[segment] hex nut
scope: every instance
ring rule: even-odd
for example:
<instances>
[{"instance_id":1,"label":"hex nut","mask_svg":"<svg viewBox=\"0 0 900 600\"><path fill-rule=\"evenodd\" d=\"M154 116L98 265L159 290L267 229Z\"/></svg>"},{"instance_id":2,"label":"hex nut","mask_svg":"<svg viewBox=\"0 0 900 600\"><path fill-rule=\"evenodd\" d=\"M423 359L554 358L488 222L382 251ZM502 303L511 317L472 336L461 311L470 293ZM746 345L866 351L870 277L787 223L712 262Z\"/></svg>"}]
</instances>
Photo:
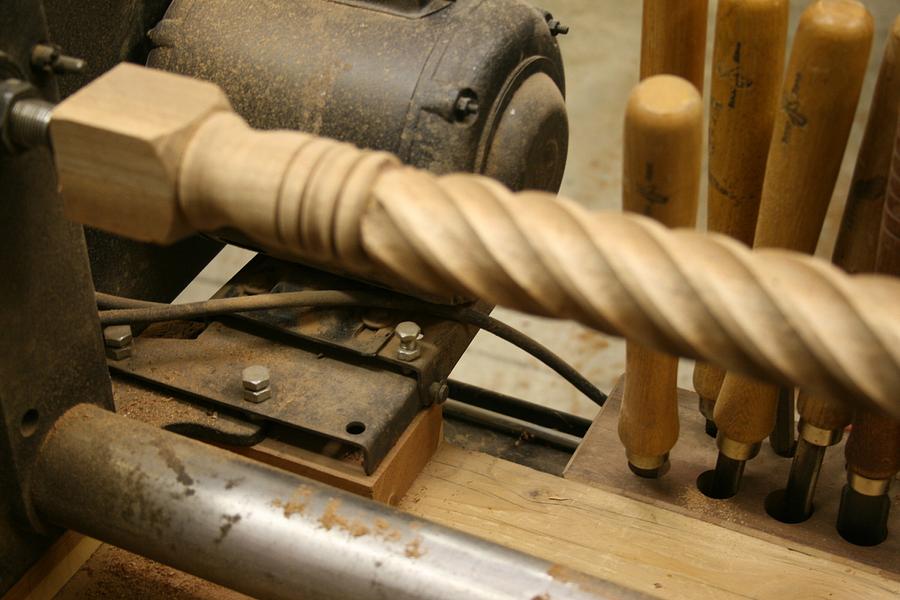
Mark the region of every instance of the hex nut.
<instances>
[{"instance_id":1,"label":"hex nut","mask_svg":"<svg viewBox=\"0 0 900 600\"><path fill-rule=\"evenodd\" d=\"M108 348L115 348L119 349L127 347L131 345L133 340L132 331L130 325L113 325L105 327L103 331L104 343Z\"/></svg>"},{"instance_id":2,"label":"hex nut","mask_svg":"<svg viewBox=\"0 0 900 600\"><path fill-rule=\"evenodd\" d=\"M271 387L266 387L262 389L254 391L255 390L244 389L243 394L244 400L254 403L260 403L270 399L272 396L272 391Z\"/></svg>"},{"instance_id":3,"label":"hex nut","mask_svg":"<svg viewBox=\"0 0 900 600\"><path fill-rule=\"evenodd\" d=\"M259 365L254 365L245 368L242 372L242 382L244 390L249 391L258 392L270 387L270 374L267 367Z\"/></svg>"},{"instance_id":4,"label":"hex nut","mask_svg":"<svg viewBox=\"0 0 900 600\"><path fill-rule=\"evenodd\" d=\"M0 82L0 141L7 151L12 152L18 151L17 145L11 140L10 135L11 125L9 121L12 113L12 108L14 104L21 100L31 98L40 98L40 95L35 87L27 81L23 81L16 79L7 79L4 81Z\"/></svg>"},{"instance_id":5,"label":"hex nut","mask_svg":"<svg viewBox=\"0 0 900 600\"><path fill-rule=\"evenodd\" d=\"M125 347L113 347L107 346L105 349L105 353L107 358L118 361L126 358L130 358L133 354L133 347L129 345Z\"/></svg>"}]
</instances>

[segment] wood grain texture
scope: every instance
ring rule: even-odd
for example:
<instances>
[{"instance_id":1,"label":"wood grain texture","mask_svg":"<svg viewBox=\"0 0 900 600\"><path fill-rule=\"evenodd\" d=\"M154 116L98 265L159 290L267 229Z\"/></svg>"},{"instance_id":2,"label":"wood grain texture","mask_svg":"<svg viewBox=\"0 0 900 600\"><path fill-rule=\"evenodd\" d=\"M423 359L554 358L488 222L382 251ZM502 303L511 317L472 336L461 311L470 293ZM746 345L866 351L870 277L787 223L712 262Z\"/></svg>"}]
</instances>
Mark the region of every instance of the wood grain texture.
<instances>
[{"instance_id":1,"label":"wood grain texture","mask_svg":"<svg viewBox=\"0 0 900 600\"><path fill-rule=\"evenodd\" d=\"M861 408L856 411L853 418L853 425L844 450L849 470L870 479L883 480L893 478L900 470L900 422L878 411Z\"/></svg>"},{"instance_id":2,"label":"wood grain texture","mask_svg":"<svg viewBox=\"0 0 900 600\"><path fill-rule=\"evenodd\" d=\"M177 190L168 199L195 230L226 229L282 258L302 261L448 298L469 297L539 315L570 319L668 353L709 360L729 369L859 401L866 398L900 417L900 317L895 308L900 299L900 281L870 276L850 278L836 269L786 252L753 253L727 237L669 230L641 215L591 212L569 200L538 192L514 193L491 179L463 173L441 177L398 165L393 157L318 138L301 145L293 161L283 162L284 137L303 133L255 132L229 123L215 111L196 131L181 156ZM114 194L84 195L62 188L67 203L89 206L127 204L138 227L146 210L151 216L157 207L129 202ZM105 95L144 76L145 68L121 64L106 75ZM286 164L286 172L264 171L281 180L277 197L269 181L260 182L267 140L271 138L277 164ZM157 98L177 97L178 90L206 84L163 72L165 90ZM149 101L106 103L123 113L155 106L154 86L144 86ZM111 160L104 146L93 146L87 154L95 161ZM90 127L104 129L105 116L86 118ZM68 142L54 138L54 146Z\"/></svg>"},{"instance_id":3,"label":"wood grain texture","mask_svg":"<svg viewBox=\"0 0 900 600\"><path fill-rule=\"evenodd\" d=\"M258 461L388 504L395 505L404 495L436 450L442 438L442 411L438 405L419 412L376 469L371 475L366 475L361 465L344 462L271 438L249 447L228 447L233 451Z\"/></svg>"},{"instance_id":4,"label":"wood grain texture","mask_svg":"<svg viewBox=\"0 0 900 600\"><path fill-rule=\"evenodd\" d=\"M698 361L695 365L692 378L693 387L701 400L714 404L720 392L725 377L726 371L720 367L704 361Z\"/></svg>"},{"instance_id":5,"label":"wood grain texture","mask_svg":"<svg viewBox=\"0 0 900 600\"><path fill-rule=\"evenodd\" d=\"M849 470L871 479L892 479L900 469L900 420L868 407L860 407L855 413L851 432L846 447L846 456ZM894 277L900 277L900 125L898 123L893 147L892 158L875 263L875 271Z\"/></svg>"},{"instance_id":6,"label":"wood grain texture","mask_svg":"<svg viewBox=\"0 0 900 600\"><path fill-rule=\"evenodd\" d=\"M809 423L821 429L832 430L844 429L850 423L853 413L852 406L842 399L817 395L811 395L802 391L798 394L797 403L797 411L801 420Z\"/></svg>"},{"instance_id":7,"label":"wood grain texture","mask_svg":"<svg viewBox=\"0 0 900 600\"><path fill-rule=\"evenodd\" d=\"M708 0L643 0L640 75L641 79L660 74L669 74L679 76L691 82L701 92L704 86Z\"/></svg>"},{"instance_id":8,"label":"wood grain texture","mask_svg":"<svg viewBox=\"0 0 900 600\"><path fill-rule=\"evenodd\" d=\"M714 410L714 420L720 434L732 440L746 444L752 444L762 441L770 434L775 424L779 390L778 386L755 379L729 373L725 377Z\"/></svg>"},{"instance_id":9,"label":"wood grain texture","mask_svg":"<svg viewBox=\"0 0 900 600\"><path fill-rule=\"evenodd\" d=\"M625 113L623 165L623 207L625 211L641 213L669 227L693 227L695 223L700 184L703 108L700 94L689 81L672 75L656 75L643 80L631 93ZM643 468L646 460L655 465L672 447L678 439L678 416L676 390L678 361L677 357L647 348L635 342L628 342L626 348L626 388L619 426L620 438L632 463Z\"/></svg>"},{"instance_id":10,"label":"wood grain texture","mask_svg":"<svg viewBox=\"0 0 900 600\"><path fill-rule=\"evenodd\" d=\"M781 600L848 597L893 598L900 592L900 582L881 576L873 569L795 544L786 546L743 534L572 481L565 480L495 458L443 445L399 506L408 512L658 597L701 599L746 598L777 598Z\"/></svg>"},{"instance_id":11,"label":"wood grain texture","mask_svg":"<svg viewBox=\"0 0 900 600\"><path fill-rule=\"evenodd\" d=\"M900 99L900 16L898 16L890 31L869 111L869 116L857 160L833 255L834 263L851 273L874 271L879 228L882 218L882 207L885 196L894 139L894 132L897 128Z\"/></svg>"}]
</instances>

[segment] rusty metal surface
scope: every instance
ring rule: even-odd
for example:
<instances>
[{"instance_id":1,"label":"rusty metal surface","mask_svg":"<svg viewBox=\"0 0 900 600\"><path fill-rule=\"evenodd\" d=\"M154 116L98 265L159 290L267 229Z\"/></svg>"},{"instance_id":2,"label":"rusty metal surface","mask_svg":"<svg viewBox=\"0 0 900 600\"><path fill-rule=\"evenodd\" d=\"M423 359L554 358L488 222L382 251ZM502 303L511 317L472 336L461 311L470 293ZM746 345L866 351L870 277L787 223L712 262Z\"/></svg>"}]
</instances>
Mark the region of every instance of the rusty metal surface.
<instances>
[{"instance_id":1,"label":"rusty metal surface","mask_svg":"<svg viewBox=\"0 0 900 600\"><path fill-rule=\"evenodd\" d=\"M237 110L253 127L297 129L396 154L402 161L438 173L483 171L499 122L505 123L501 131L517 135L519 146L504 138L494 174L513 188L530 182L556 192L566 157L568 135L563 98L565 86L562 59L544 13L521 0L457 0L421 18L407 18L383 12L399 3L379 2L383 10L372 10L372 2L365 2L365 7L319 0L275 0L244 4L229 0L174 0L162 21L149 34L155 46L148 58L149 66L209 80L221 86ZM535 126L529 119L503 118L504 110L515 115L518 104L511 104L518 89L536 72L545 74L556 90L530 96L529 108L536 101L544 106L528 112L547 127ZM467 101L468 110L459 109L460 98ZM555 154L538 150L555 147ZM549 113L563 118L545 119Z\"/></svg>"},{"instance_id":2,"label":"rusty metal surface","mask_svg":"<svg viewBox=\"0 0 900 600\"><path fill-rule=\"evenodd\" d=\"M36 534L33 528L42 526L34 515L29 490L35 458L58 416L80 401L112 406L109 381L105 366L82 229L64 219L49 151L41 147L16 156L0 154L0 356L0 558L0 595L8 589L53 540ZM57 99L57 82L51 73L31 72L30 57L32 46L47 39L42 3L37 0L9 0L0 9L0 44L5 74L32 80L48 101Z\"/></svg>"},{"instance_id":3,"label":"rusty metal surface","mask_svg":"<svg viewBox=\"0 0 900 600\"><path fill-rule=\"evenodd\" d=\"M366 356L376 356L392 335L393 317L386 320L386 326L377 328L369 327L364 323L367 309L285 308L243 314L239 317L273 328L305 340L311 340ZM264 293L272 293L311 290L359 290L372 289L370 286L317 270L258 255L216 293L213 298L236 297Z\"/></svg>"},{"instance_id":4,"label":"rusty metal surface","mask_svg":"<svg viewBox=\"0 0 900 600\"><path fill-rule=\"evenodd\" d=\"M129 358L109 361L110 369L175 391L192 395L252 415L333 438L361 449L367 474L374 470L415 415L420 406L415 379L381 368L376 364L357 361L346 355L325 355L326 348L293 345L286 339L274 340L214 321L195 340L137 336L133 343L133 355ZM244 368L255 364L266 366L271 373L272 398L259 404L244 400L241 373Z\"/></svg>"},{"instance_id":5,"label":"rusty metal surface","mask_svg":"<svg viewBox=\"0 0 900 600\"><path fill-rule=\"evenodd\" d=\"M377 357L388 368L416 376L420 401L424 406L432 402L430 388L433 383L445 381L477 332L477 328L431 316L398 311L376 311L360 309L289 308L243 314L237 317L269 327L297 338L349 351L363 357ZM231 297L262 293L324 289L363 290L377 289L367 284L264 256L257 256L226 284L214 297ZM422 355L412 363L397 359L399 341L392 333L397 323L410 320L419 324L423 332ZM487 313L491 309L482 302L472 307Z\"/></svg>"},{"instance_id":6,"label":"rusty metal surface","mask_svg":"<svg viewBox=\"0 0 900 600\"><path fill-rule=\"evenodd\" d=\"M116 377L112 379L115 408L118 414L205 442L238 446L248 446L259 442L265 437L267 428L264 423L252 422L243 415L229 411L220 406L209 403L205 404L196 398L189 400L130 379Z\"/></svg>"},{"instance_id":7,"label":"rusty metal surface","mask_svg":"<svg viewBox=\"0 0 900 600\"><path fill-rule=\"evenodd\" d=\"M493 600L544 598L582 600L607 597L632 598L640 595L589 576L578 574L543 560L406 514L388 507L222 450L89 406L77 406L63 417L42 451L33 493L41 514L54 522L258 598L378 599Z\"/></svg>"}]
</instances>

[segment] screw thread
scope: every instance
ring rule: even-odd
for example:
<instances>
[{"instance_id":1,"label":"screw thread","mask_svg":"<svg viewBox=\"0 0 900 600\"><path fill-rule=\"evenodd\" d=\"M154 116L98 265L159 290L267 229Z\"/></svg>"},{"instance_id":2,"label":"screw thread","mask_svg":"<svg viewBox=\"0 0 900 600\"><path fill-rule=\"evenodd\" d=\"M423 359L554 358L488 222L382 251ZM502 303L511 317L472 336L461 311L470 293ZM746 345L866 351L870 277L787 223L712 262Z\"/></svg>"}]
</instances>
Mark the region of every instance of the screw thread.
<instances>
[{"instance_id":1,"label":"screw thread","mask_svg":"<svg viewBox=\"0 0 900 600\"><path fill-rule=\"evenodd\" d=\"M11 109L9 125L10 138L16 145L26 148L30 148L42 145L50 146L49 125L54 105L43 100L33 99L27 99L16 102Z\"/></svg>"}]
</instances>

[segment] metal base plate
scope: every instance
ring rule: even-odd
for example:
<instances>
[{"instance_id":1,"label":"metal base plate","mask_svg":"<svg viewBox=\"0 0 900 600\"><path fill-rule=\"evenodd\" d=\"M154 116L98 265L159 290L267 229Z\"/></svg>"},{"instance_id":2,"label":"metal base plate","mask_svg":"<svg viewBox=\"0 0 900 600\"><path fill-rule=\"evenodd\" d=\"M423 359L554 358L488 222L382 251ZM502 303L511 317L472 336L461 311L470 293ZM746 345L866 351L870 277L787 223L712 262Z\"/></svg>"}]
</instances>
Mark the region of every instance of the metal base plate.
<instances>
[{"instance_id":1,"label":"metal base plate","mask_svg":"<svg viewBox=\"0 0 900 600\"><path fill-rule=\"evenodd\" d=\"M276 341L214 321L195 340L137 336L134 340L133 355L129 358L109 361L110 369L171 390L197 397L268 420L320 434L360 448L363 452L366 471L371 473L415 415L419 408L416 381L397 373L327 356L319 352ZM271 373L273 398L260 403L251 403L244 400L241 376L242 369L251 364L265 365Z\"/></svg>"}]
</instances>

